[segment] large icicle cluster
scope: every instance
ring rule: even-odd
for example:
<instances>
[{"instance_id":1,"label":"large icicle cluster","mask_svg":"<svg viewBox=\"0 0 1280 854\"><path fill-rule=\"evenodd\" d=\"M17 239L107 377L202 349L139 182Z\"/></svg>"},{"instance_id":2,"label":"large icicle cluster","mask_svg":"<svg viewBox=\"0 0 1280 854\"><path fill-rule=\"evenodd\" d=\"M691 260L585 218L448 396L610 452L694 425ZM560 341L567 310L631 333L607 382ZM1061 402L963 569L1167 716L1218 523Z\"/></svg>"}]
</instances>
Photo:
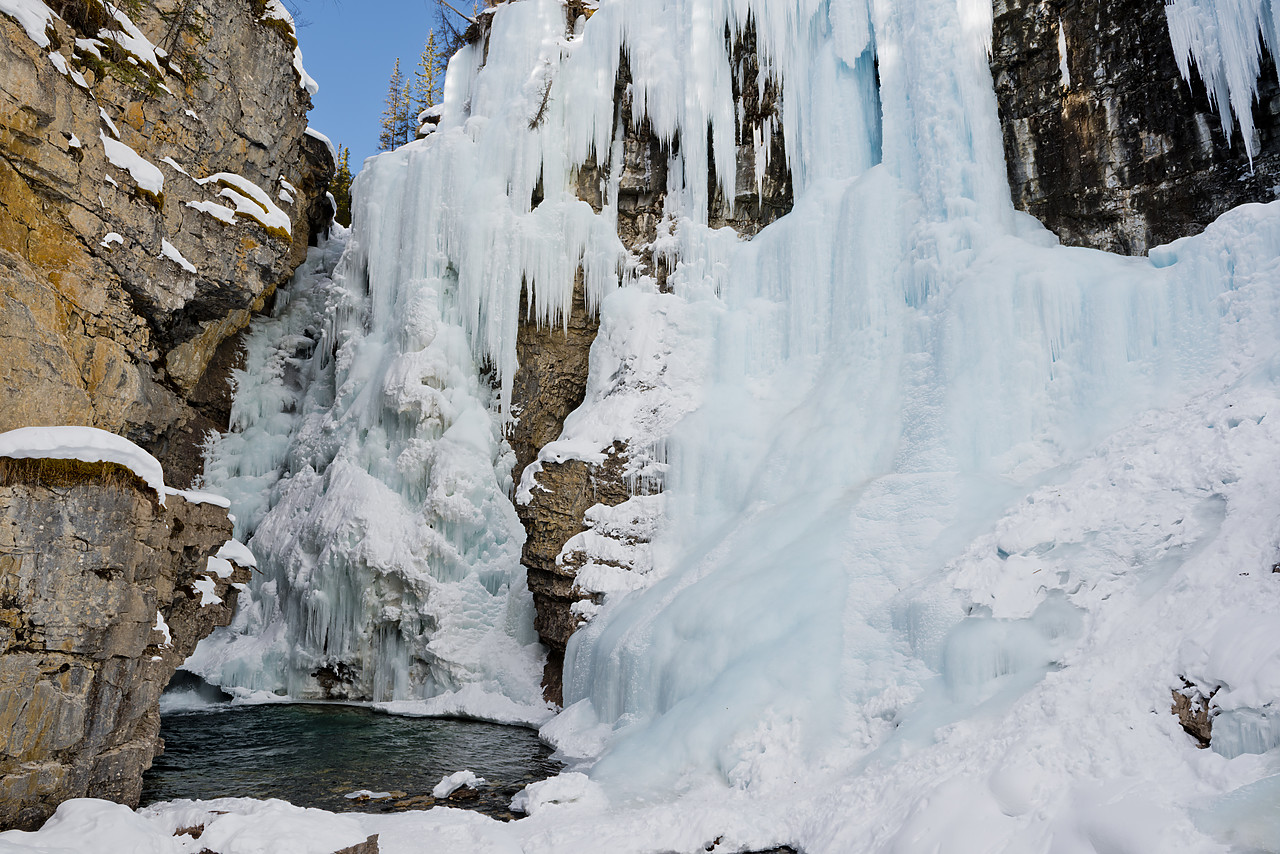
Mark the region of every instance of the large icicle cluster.
<instances>
[{"instance_id":1,"label":"large icicle cluster","mask_svg":"<svg viewBox=\"0 0 1280 854\"><path fill-rule=\"evenodd\" d=\"M1241 2L1224 2L1220 0L1175 0L1165 6L1171 42L1181 75L1189 84L1192 79L1191 62L1204 83L1211 101L1217 106L1224 135L1229 141L1232 137L1233 115L1239 124L1245 148L1251 158L1258 153L1253 114L1261 71L1261 52L1264 47L1272 57L1276 56L1277 35L1280 31L1280 13L1270 0L1245 0Z\"/></svg>"}]
</instances>

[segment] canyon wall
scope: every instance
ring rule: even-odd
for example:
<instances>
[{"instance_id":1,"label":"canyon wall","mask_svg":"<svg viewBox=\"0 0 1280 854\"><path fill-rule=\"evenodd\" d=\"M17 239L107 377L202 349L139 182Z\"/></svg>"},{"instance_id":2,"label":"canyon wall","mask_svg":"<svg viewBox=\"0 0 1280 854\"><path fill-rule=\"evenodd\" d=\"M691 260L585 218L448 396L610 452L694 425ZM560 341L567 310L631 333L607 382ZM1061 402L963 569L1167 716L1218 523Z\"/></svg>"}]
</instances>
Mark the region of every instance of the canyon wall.
<instances>
[{"instance_id":1,"label":"canyon wall","mask_svg":"<svg viewBox=\"0 0 1280 854\"><path fill-rule=\"evenodd\" d=\"M235 585L248 581L249 568L225 564L221 573L208 561L231 537L231 526L224 508L169 494L165 504L131 470L113 463L0 459L0 827L33 829L70 797L97 797L137 806L143 773L160 750L158 698L177 668L214 627L230 621L236 599Z\"/></svg>"},{"instance_id":2,"label":"canyon wall","mask_svg":"<svg viewBox=\"0 0 1280 854\"><path fill-rule=\"evenodd\" d=\"M1200 231L1223 212L1242 203L1272 201L1280 180L1280 90L1273 61L1263 48L1257 98L1253 105L1252 158L1237 122L1224 134L1217 105L1211 103L1197 66L1192 65L1190 82L1180 73L1163 0L995 0L991 64L1004 136L1009 179L1015 206L1036 216L1065 243L1139 256L1152 247Z\"/></svg>"},{"instance_id":3,"label":"canyon wall","mask_svg":"<svg viewBox=\"0 0 1280 854\"><path fill-rule=\"evenodd\" d=\"M311 84L297 59L294 30L273 4L252 0L165 0L142 4L135 21L93 0L65 0L43 24L0 15L0 388L6 390L0 429L59 424L94 426L124 435L162 459L172 483L186 485L200 470L199 446L208 430L225 429L229 405L227 379L237 357L234 338L304 258L309 240L327 227L330 213L325 191L334 166L327 142L306 133Z\"/></svg>"}]
</instances>

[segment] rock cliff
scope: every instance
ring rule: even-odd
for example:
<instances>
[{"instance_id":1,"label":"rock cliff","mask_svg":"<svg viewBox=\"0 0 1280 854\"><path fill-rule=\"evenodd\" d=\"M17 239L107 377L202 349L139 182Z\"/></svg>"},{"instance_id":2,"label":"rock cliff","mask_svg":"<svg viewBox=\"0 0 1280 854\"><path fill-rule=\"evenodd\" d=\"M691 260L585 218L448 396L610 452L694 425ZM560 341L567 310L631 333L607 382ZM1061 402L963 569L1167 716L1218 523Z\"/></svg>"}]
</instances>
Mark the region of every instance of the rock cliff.
<instances>
[{"instance_id":1,"label":"rock cliff","mask_svg":"<svg viewBox=\"0 0 1280 854\"><path fill-rule=\"evenodd\" d=\"M306 133L310 82L297 59L294 31L275 4L254 0L163 0L137 4L132 17L94 0L55 1L44 22L0 17L0 386L6 390L0 430L33 425L71 424L95 426L127 436L163 460L172 482L186 484L200 471L199 445L208 429L226 429L228 372L236 360L235 336L304 258L309 240L328 225L325 190L334 166L327 143Z\"/></svg>"},{"instance_id":2,"label":"rock cliff","mask_svg":"<svg viewBox=\"0 0 1280 854\"><path fill-rule=\"evenodd\" d=\"M158 697L179 665L214 627L230 621L238 584L248 580L249 569L227 565L220 574L207 560L232 536L225 509L172 495L160 506L156 494L128 469L112 463L0 459L0 827L30 829L39 825L65 799L90 796L137 806L143 772L160 749Z\"/></svg>"},{"instance_id":3,"label":"rock cliff","mask_svg":"<svg viewBox=\"0 0 1280 854\"><path fill-rule=\"evenodd\" d=\"M1188 82L1178 69L1163 0L996 0L991 65L1005 141L1006 160L1014 204L1040 219L1065 243L1141 255L1151 247L1198 232L1223 212L1242 203L1271 201L1280 178L1280 95L1274 63L1263 47L1258 97L1253 106L1254 155L1251 159L1237 122L1230 138L1223 132L1217 107L1211 103L1194 65Z\"/></svg>"}]
</instances>

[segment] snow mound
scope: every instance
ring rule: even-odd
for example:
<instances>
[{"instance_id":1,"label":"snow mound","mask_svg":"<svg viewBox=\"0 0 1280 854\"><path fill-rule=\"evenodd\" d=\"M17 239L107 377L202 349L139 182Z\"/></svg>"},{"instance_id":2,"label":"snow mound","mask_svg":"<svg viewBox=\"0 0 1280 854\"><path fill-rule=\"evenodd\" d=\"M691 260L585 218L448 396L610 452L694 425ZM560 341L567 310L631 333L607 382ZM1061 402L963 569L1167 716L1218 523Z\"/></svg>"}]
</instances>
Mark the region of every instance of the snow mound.
<instances>
[{"instance_id":1,"label":"snow mound","mask_svg":"<svg viewBox=\"0 0 1280 854\"><path fill-rule=\"evenodd\" d=\"M449 797L452 793L464 787L478 788L480 786L485 785L487 781L483 778L468 770L461 770L450 775L446 775L433 789L432 796L438 799Z\"/></svg>"}]
</instances>

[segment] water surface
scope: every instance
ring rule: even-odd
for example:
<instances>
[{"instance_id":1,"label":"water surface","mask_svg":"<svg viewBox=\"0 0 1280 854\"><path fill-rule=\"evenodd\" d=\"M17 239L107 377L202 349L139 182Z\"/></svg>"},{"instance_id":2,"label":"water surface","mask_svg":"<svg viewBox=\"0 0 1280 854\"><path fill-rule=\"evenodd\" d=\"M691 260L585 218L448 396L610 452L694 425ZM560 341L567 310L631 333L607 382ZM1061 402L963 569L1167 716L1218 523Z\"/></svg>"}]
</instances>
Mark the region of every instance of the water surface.
<instances>
[{"instance_id":1,"label":"water surface","mask_svg":"<svg viewBox=\"0 0 1280 854\"><path fill-rule=\"evenodd\" d=\"M329 704L245 706L218 705L201 710L170 712L162 717L161 735L166 747L145 775L142 804L183 798L206 799L221 797L281 798L299 806L338 811L383 811L431 807L435 802L430 793L443 776L468 768L489 783L476 792L463 791L441 804L475 809L507 819L509 799L526 784L558 773L560 767L533 729L450 719L406 718L377 713L365 708ZM358 790L393 793L391 798L359 801L343 797Z\"/></svg>"}]
</instances>

